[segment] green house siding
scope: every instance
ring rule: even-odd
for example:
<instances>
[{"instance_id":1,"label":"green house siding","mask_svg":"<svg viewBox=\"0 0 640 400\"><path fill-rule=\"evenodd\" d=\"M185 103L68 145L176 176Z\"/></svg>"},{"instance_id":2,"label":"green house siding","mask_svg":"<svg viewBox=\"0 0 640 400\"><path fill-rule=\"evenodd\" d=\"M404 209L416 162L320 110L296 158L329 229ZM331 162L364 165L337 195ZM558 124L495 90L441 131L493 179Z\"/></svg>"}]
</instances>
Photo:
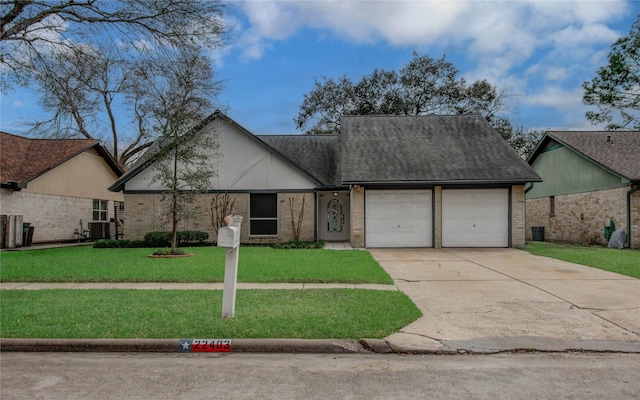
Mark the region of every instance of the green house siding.
<instances>
[{"instance_id":1,"label":"green house siding","mask_svg":"<svg viewBox=\"0 0 640 400\"><path fill-rule=\"evenodd\" d=\"M630 185L628 180L610 172L600 165L578 154L565 146L557 145L538 155L532 166L544 181L536 184L527 194L527 199L565 194L611 189Z\"/></svg>"}]
</instances>

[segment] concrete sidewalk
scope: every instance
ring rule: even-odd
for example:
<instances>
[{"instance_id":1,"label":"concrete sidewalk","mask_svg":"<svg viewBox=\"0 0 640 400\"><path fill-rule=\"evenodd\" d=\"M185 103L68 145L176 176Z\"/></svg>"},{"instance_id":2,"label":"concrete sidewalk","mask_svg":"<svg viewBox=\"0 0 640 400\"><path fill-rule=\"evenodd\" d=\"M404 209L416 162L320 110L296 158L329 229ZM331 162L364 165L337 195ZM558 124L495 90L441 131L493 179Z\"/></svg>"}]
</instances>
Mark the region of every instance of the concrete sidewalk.
<instances>
[{"instance_id":1,"label":"concrete sidewalk","mask_svg":"<svg viewBox=\"0 0 640 400\"><path fill-rule=\"evenodd\" d=\"M410 297L423 313L421 318L385 339L393 351L448 352L476 352L485 353L519 350L562 351L570 350L640 352L640 280L634 278L544 257L535 256L523 251L514 249L371 249L371 253L394 279L396 286Z\"/></svg>"}]
</instances>

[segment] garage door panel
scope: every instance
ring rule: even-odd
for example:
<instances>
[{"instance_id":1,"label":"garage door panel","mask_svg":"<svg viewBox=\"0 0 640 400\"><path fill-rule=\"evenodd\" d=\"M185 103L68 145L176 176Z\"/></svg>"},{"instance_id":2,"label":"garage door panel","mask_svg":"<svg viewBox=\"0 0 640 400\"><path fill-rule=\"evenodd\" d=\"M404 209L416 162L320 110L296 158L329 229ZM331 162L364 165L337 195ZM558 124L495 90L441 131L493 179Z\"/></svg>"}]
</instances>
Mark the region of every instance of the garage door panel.
<instances>
[{"instance_id":1,"label":"garage door panel","mask_svg":"<svg viewBox=\"0 0 640 400\"><path fill-rule=\"evenodd\" d=\"M410 191L387 191L367 190L366 195L366 213L365 217L366 225L366 246L371 247L432 247L432 196L430 190Z\"/></svg>"},{"instance_id":2,"label":"garage door panel","mask_svg":"<svg viewBox=\"0 0 640 400\"><path fill-rule=\"evenodd\" d=\"M509 223L508 208L508 189L461 189L459 190L443 190L442 195L443 211L442 224L443 228L442 239L442 247L508 247L508 227Z\"/></svg>"}]
</instances>

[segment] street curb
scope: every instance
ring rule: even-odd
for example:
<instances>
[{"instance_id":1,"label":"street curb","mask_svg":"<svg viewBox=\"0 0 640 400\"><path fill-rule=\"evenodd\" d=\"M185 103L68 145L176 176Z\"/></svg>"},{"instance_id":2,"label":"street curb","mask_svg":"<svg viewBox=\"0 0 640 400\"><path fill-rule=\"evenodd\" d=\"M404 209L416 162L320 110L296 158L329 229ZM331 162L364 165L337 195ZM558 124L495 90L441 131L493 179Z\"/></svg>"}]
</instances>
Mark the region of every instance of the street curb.
<instances>
[{"instance_id":1,"label":"street curb","mask_svg":"<svg viewBox=\"0 0 640 400\"><path fill-rule=\"evenodd\" d=\"M569 353L577 352L592 353L617 353L640 354L640 342L606 341L589 340L581 341L559 340L548 340L529 341L502 339L484 339L464 341L446 341L441 348L435 349L413 348L409 346L397 346L382 339L363 339L359 341L347 339L256 339L210 340L209 342L228 342L231 346L189 347L186 351L183 342L207 342L207 340L187 339L0 339L0 352L114 352L147 353L189 353L208 352L261 353L282 353L373 354L386 354L390 353L448 355L458 354L485 355L510 352Z\"/></svg>"},{"instance_id":2,"label":"street curb","mask_svg":"<svg viewBox=\"0 0 640 400\"><path fill-rule=\"evenodd\" d=\"M621 353L640 354L640 341L588 340L576 340L556 338L524 337L512 337L508 338L482 338L460 341L442 341L443 347L452 353L487 354L491 354L507 352L544 352L567 353L575 352L598 353Z\"/></svg>"},{"instance_id":3,"label":"street curb","mask_svg":"<svg viewBox=\"0 0 640 400\"><path fill-rule=\"evenodd\" d=\"M229 350L219 350L187 351L181 350L181 343L186 339L0 339L0 351L5 352L153 352L169 353L174 352L228 352ZM311 339L238 339L230 340L230 352L299 353L362 353L370 351L358 341L352 340L331 339L327 340Z\"/></svg>"}]
</instances>

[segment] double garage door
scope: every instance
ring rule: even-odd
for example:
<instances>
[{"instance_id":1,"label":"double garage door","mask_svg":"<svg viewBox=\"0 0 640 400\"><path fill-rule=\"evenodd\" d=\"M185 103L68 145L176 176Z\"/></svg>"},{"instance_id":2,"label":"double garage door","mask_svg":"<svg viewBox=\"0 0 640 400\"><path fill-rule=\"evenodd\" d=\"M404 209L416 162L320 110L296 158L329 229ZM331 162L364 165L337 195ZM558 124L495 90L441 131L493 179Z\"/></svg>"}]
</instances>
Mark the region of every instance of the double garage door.
<instances>
[{"instance_id":1,"label":"double garage door","mask_svg":"<svg viewBox=\"0 0 640 400\"><path fill-rule=\"evenodd\" d=\"M432 190L367 190L365 203L366 247L433 247L433 215L442 212L442 247L508 247L509 221L509 189L442 189L442 210L434 210Z\"/></svg>"}]
</instances>

